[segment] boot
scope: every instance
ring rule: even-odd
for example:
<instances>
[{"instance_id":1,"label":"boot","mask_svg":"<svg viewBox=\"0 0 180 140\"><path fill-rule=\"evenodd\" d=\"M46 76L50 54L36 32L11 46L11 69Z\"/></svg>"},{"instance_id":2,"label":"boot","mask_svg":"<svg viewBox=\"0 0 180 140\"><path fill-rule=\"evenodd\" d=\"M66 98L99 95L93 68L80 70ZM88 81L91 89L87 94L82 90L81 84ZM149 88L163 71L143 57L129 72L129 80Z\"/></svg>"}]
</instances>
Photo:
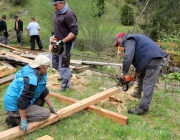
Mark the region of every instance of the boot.
<instances>
[{"instance_id":1,"label":"boot","mask_svg":"<svg viewBox=\"0 0 180 140\"><path fill-rule=\"evenodd\" d=\"M11 128L18 126L18 125L15 121L13 117L8 116L5 120L6 124Z\"/></svg>"},{"instance_id":2,"label":"boot","mask_svg":"<svg viewBox=\"0 0 180 140\"><path fill-rule=\"evenodd\" d=\"M135 108L130 108L128 111L129 115L130 114L142 115L148 112L148 110L143 110L137 107Z\"/></svg>"}]
</instances>

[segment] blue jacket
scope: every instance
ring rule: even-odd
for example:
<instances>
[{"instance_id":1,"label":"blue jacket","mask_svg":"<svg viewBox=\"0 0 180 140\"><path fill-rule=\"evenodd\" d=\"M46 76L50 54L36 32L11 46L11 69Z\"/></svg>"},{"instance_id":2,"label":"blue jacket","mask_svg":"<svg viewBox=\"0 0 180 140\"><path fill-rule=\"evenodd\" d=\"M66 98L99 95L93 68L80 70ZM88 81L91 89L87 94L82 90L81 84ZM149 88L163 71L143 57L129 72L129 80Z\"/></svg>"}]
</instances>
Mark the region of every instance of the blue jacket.
<instances>
[{"instance_id":1,"label":"blue jacket","mask_svg":"<svg viewBox=\"0 0 180 140\"><path fill-rule=\"evenodd\" d=\"M166 56L166 53L152 40L146 36L142 34L126 34L123 38L121 43L120 45L124 47L125 53L125 58L124 60L128 62L124 62L123 61L124 73L125 75L128 71L131 63L132 63L135 68L136 68L136 72L141 73L143 72L150 61L152 59L157 58L161 58ZM129 60L132 61L130 64ZM128 63L128 65L125 64ZM128 42L129 40L129 44ZM131 58L133 59L130 59Z\"/></svg>"},{"instance_id":2,"label":"blue jacket","mask_svg":"<svg viewBox=\"0 0 180 140\"><path fill-rule=\"evenodd\" d=\"M27 109L28 106L32 105L35 101L37 99L41 96L43 95L43 99L49 93L48 88L47 90L46 85L47 75L40 75L37 69L33 69L28 65L27 65L17 72L16 75L15 79L12 81L7 90L4 96L4 105L6 110L9 111L17 111L20 109L22 110Z\"/></svg>"}]
</instances>

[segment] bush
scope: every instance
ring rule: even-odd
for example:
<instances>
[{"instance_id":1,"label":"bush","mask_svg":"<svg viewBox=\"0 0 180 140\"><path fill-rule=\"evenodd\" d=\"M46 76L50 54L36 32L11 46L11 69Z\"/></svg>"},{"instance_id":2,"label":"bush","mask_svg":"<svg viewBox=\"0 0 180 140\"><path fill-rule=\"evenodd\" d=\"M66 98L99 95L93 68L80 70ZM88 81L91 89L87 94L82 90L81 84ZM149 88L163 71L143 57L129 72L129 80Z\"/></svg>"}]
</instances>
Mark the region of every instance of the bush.
<instances>
[{"instance_id":1,"label":"bush","mask_svg":"<svg viewBox=\"0 0 180 140\"><path fill-rule=\"evenodd\" d=\"M126 4L122 6L121 11L121 23L124 25L129 26L134 25L134 14L133 9L129 6L127 5L129 4Z\"/></svg>"},{"instance_id":2,"label":"bush","mask_svg":"<svg viewBox=\"0 0 180 140\"><path fill-rule=\"evenodd\" d=\"M11 3L15 6L23 6L27 4L28 0L10 0L10 4Z\"/></svg>"}]
</instances>

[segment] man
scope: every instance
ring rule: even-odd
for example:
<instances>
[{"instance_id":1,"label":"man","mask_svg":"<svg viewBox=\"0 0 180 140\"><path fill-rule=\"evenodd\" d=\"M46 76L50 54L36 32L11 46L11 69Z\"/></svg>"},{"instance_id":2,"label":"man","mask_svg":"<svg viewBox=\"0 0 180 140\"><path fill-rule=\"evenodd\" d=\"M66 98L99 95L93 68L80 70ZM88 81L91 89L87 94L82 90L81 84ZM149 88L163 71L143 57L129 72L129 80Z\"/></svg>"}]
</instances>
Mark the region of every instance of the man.
<instances>
[{"instance_id":1,"label":"man","mask_svg":"<svg viewBox=\"0 0 180 140\"><path fill-rule=\"evenodd\" d=\"M23 21L19 19L17 15L14 16L15 22L14 29L16 32L17 40L20 45L22 45L22 40L21 35L23 31Z\"/></svg>"},{"instance_id":2,"label":"man","mask_svg":"<svg viewBox=\"0 0 180 140\"><path fill-rule=\"evenodd\" d=\"M54 35L56 39L57 37L57 45L53 45L52 50L52 66L57 70L58 70L62 78L62 83L60 89L60 91L64 91L69 90L70 86L70 82L71 74L69 64L70 64L70 60L71 52L74 46L76 37L78 33L78 29L77 20L75 13L71 10L65 0L53 0L49 3L52 4L53 4L56 11L54 17Z\"/></svg>"},{"instance_id":3,"label":"man","mask_svg":"<svg viewBox=\"0 0 180 140\"><path fill-rule=\"evenodd\" d=\"M28 24L27 31L28 35L30 35L31 50L33 54L35 51L35 39L37 43L37 44L39 48L39 50L43 50L44 51L45 50L42 45L41 43L40 36L40 27L38 23L36 21L35 23L35 18L34 17L30 18L31 22Z\"/></svg>"},{"instance_id":4,"label":"man","mask_svg":"<svg viewBox=\"0 0 180 140\"><path fill-rule=\"evenodd\" d=\"M6 121L6 124L10 127L14 127L19 125L20 123L20 128L24 131L28 131L28 123L30 122L41 121L46 119L50 117L50 112L57 114L56 108L53 105L50 99L49 92L48 88L46 87L47 75L47 70L50 64L50 59L47 57L42 55L38 55L34 60L33 62L28 65L25 66L20 70L16 73L16 77L15 78L9 86L4 96L4 106L7 112L8 116L5 121ZM45 102L47 103L50 109L50 110L43 107Z\"/></svg>"},{"instance_id":5,"label":"man","mask_svg":"<svg viewBox=\"0 0 180 140\"><path fill-rule=\"evenodd\" d=\"M115 46L120 46L124 47L125 57L124 57L122 73L120 76L120 78L124 79L126 74L128 73L131 63L136 69L132 77L134 80L138 74L138 86L140 90L138 94L139 94L141 95L142 89L144 94L141 100L139 106L134 108L129 108L128 113L134 114L141 115L147 112L149 108L152 98L154 89L156 82L160 69L160 65L162 58L166 56L166 53L160 49L155 42L146 36L141 34L125 34L121 31L117 36Z\"/></svg>"},{"instance_id":6,"label":"man","mask_svg":"<svg viewBox=\"0 0 180 140\"><path fill-rule=\"evenodd\" d=\"M8 43L9 35L7 31L7 25L5 19L6 21L6 15L2 15L2 18L0 22L0 42L3 44L7 45Z\"/></svg>"}]
</instances>

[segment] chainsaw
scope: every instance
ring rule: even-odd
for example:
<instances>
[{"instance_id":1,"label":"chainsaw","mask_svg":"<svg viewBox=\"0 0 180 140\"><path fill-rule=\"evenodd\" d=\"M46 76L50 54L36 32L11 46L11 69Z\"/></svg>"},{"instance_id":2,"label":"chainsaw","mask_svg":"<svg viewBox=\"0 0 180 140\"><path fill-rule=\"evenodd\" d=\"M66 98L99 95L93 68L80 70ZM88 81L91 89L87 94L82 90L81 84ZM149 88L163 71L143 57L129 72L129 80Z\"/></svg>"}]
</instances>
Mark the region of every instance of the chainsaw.
<instances>
[{"instance_id":1,"label":"chainsaw","mask_svg":"<svg viewBox=\"0 0 180 140\"><path fill-rule=\"evenodd\" d=\"M127 91L133 84L133 80L131 76L130 75L126 75L124 79L123 79L118 76L115 77L118 79L117 87L118 87L124 91Z\"/></svg>"}]
</instances>

